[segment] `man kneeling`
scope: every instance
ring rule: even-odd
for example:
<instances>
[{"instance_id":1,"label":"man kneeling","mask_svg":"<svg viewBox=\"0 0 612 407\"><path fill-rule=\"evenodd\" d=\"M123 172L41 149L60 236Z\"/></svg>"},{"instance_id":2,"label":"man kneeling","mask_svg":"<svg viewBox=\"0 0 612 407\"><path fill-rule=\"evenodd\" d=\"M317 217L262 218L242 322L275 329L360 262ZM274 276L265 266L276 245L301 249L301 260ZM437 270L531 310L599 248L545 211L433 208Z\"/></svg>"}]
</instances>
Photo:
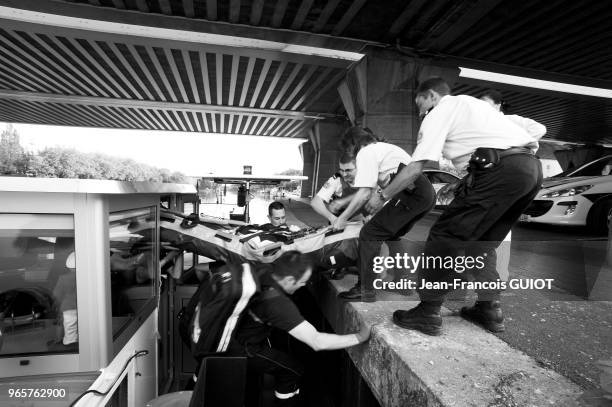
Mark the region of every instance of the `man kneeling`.
<instances>
[{"instance_id":1,"label":"man kneeling","mask_svg":"<svg viewBox=\"0 0 612 407\"><path fill-rule=\"evenodd\" d=\"M306 256L297 251L289 251L277 259L273 264L261 266L269 269L259 274L261 293L252 299L238 325L236 334L228 350L231 355L247 356L249 372L266 373L273 375L275 379L275 393L277 406L296 406L302 367L291 355L271 347L269 337L273 327L287 332L292 336L311 347L314 351L341 349L356 345L369 339L371 329L364 325L356 334L339 335L319 332L301 315L296 306L288 296L294 293L306 284L312 273L312 266Z\"/></svg>"}]
</instances>

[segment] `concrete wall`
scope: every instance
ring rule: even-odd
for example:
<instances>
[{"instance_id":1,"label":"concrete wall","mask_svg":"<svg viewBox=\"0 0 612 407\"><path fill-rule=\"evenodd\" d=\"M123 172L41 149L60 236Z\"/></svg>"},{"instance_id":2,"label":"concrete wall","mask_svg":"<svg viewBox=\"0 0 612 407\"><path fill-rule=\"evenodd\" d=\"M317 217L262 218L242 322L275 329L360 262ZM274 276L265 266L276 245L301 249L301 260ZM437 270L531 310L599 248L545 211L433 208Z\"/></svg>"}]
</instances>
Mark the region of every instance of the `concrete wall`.
<instances>
[{"instance_id":1,"label":"concrete wall","mask_svg":"<svg viewBox=\"0 0 612 407\"><path fill-rule=\"evenodd\" d=\"M302 191L301 195L304 199L315 194L322 187L326 180L338 170L338 165L339 153L338 142L344 132L348 127L348 123L335 120L324 120L316 123L316 128L310 141L302 145L303 157L304 162L303 169L303 175L308 176L308 180L302 182ZM318 171L315 171L317 156L317 149L319 154L319 160ZM313 192L313 184L316 185Z\"/></svg>"}]
</instances>

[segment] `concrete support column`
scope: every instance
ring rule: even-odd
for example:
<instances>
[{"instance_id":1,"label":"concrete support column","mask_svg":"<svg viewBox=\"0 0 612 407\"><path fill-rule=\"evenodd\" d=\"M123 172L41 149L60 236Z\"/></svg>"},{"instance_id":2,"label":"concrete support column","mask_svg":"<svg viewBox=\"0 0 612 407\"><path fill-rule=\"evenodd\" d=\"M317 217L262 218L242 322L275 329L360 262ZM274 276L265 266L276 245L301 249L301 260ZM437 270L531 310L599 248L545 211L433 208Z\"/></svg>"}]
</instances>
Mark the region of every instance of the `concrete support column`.
<instances>
[{"instance_id":1,"label":"concrete support column","mask_svg":"<svg viewBox=\"0 0 612 407\"><path fill-rule=\"evenodd\" d=\"M308 177L308 180L302 181L301 190L301 197L306 198L310 197L313 193L312 191L314 186L313 179L314 172L316 161L316 155L314 146L311 141L309 141L304 143L299 146L303 161L303 170L302 174Z\"/></svg>"},{"instance_id":2,"label":"concrete support column","mask_svg":"<svg viewBox=\"0 0 612 407\"><path fill-rule=\"evenodd\" d=\"M414 101L415 96L414 92L419 82L433 76L440 76L447 80L452 87L457 80L459 71L458 67L445 67L430 61L408 56L396 50L386 50L375 47L365 49L366 56L348 72L346 79L341 83L338 90L350 120L354 124L359 124L372 129L375 133L385 137L390 143L400 146L411 154L416 146L420 121Z\"/></svg>"},{"instance_id":3,"label":"concrete support column","mask_svg":"<svg viewBox=\"0 0 612 407\"><path fill-rule=\"evenodd\" d=\"M302 197L312 196L321 187L323 182L337 170L339 156L338 141L349 124L356 124L368 127L391 143L404 148L408 153L412 153L417 143L420 121L414 101L415 96L414 92L419 82L433 76L444 77L452 87L458 78L459 70L456 66L447 67L432 61L408 56L396 50L389 50L376 47L368 47L364 52L366 56L349 70L337 89L350 123L341 123L329 120L317 121L310 134L310 142L303 144L304 172L310 179L302 184Z\"/></svg>"},{"instance_id":4,"label":"concrete support column","mask_svg":"<svg viewBox=\"0 0 612 407\"><path fill-rule=\"evenodd\" d=\"M347 127L347 123L331 120L323 120L315 123L309 135L309 142L302 144L303 166L303 175L309 176L309 181L302 181L302 197L314 196L326 180L337 171L339 155L338 142L341 136Z\"/></svg>"}]
</instances>

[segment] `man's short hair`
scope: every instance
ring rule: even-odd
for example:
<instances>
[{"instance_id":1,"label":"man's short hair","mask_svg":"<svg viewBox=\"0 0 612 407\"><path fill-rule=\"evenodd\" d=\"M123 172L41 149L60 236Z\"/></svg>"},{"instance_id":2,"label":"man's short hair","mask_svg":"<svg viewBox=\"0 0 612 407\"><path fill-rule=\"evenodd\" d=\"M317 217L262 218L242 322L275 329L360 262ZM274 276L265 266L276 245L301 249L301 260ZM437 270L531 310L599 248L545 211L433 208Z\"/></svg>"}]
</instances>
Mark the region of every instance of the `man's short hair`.
<instances>
[{"instance_id":1,"label":"man's short hair","mask_svg":"<svg viewBox=\"0 0 612 407\"><path fill-rule=\"evenodd\" d=\"M493 101L494 104L499 105L500 105L500 110L505 113L511 106L504 100L502 93L494 89L489 89L482 94L480 98L486 97Z\"/></svg>"},{"instance_id":2,"label":"man's short hair","mask_svg":"<svg viewBox=\"0 0 612 407\"><path fill-rule=\"evenodd\" d=\"M494 89L489 89L482 94L481 98L486 97L493 101L496 104L500 104L500 106L503 102L503 98L501 92L498 91Z\"/></svg>"},{"instance_id":3,"label":"man's short hair","mask_svg":"<svg viewBox=\"0 0 612 407\"><path fill-rule=\"evenodd\" d=\"M368 128L364 128L360 126L352 126L344 132L339 143L340 150L356 156L360 149L365 146L374 143L383 141L378 137Z\"/></svg>"},{"instance_id":4,"label":"man's short hair","mask_svg":"<svg viewBox=\"0 0 612 407\"><path fill-rule=\"evenodd\" d=\"M296 250L292 250L284 253L272 263L272 274L281 279L288 276L294 277L297 281L301 278L307 270L312 269L313 264L309 257Z\"/></svg>"},{"instance_id":5,"label":"man's short hair","mask_svg":"<svg viewBox=\"0 0 612 407\"><path fill-rule=\"evenodd\" d=\"M274 210L284 210L285 208L282 202L274 201L269 205L268 210L269 215L272 216L273 209Z\"/></svg>"},{"instance_id":6,"label":"man's short hair","mask_svg":"<svg viewBox=\"0 0 612 407\"><path fill-rule=\"evenodd\" d=\"M451 88L445 80L439 77L432 77L420 83L416 90L416 95L423 94L430 90L434 91L442 96L451 94Z\"/></svg>"},{"instance_id":7,"label":"man's short hair","mask_svg":"<svg viewBox=\"0 0 612 407\"><path fill-rule=\"evenodd\" d=\"M340 157L339 162L341 164L349 164L347 163L355 162L356 159L354 154L348 151L344 151Z\"/></svg>"}]
</instances>

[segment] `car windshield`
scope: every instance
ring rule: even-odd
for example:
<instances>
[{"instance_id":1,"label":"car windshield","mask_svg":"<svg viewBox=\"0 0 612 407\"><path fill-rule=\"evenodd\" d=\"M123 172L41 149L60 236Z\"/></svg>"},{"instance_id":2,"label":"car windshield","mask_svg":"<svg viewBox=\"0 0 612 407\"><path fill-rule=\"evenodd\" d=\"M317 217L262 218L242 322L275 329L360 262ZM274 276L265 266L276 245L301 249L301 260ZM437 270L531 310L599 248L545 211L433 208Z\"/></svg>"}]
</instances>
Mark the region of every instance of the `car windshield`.
<instances>
[{"instance_id":1,"label":"car windshield","mask_svg":"<svg viewBox=\"0 0 612 407\"><path fill-rule=\"evenodd\" d=\"M572 168L554 176L554 178L567 177L595 176L608 175L612 175L612 157L606 157L595 161L577 170L576 168Z\"/></svg>"}]
</instances>

